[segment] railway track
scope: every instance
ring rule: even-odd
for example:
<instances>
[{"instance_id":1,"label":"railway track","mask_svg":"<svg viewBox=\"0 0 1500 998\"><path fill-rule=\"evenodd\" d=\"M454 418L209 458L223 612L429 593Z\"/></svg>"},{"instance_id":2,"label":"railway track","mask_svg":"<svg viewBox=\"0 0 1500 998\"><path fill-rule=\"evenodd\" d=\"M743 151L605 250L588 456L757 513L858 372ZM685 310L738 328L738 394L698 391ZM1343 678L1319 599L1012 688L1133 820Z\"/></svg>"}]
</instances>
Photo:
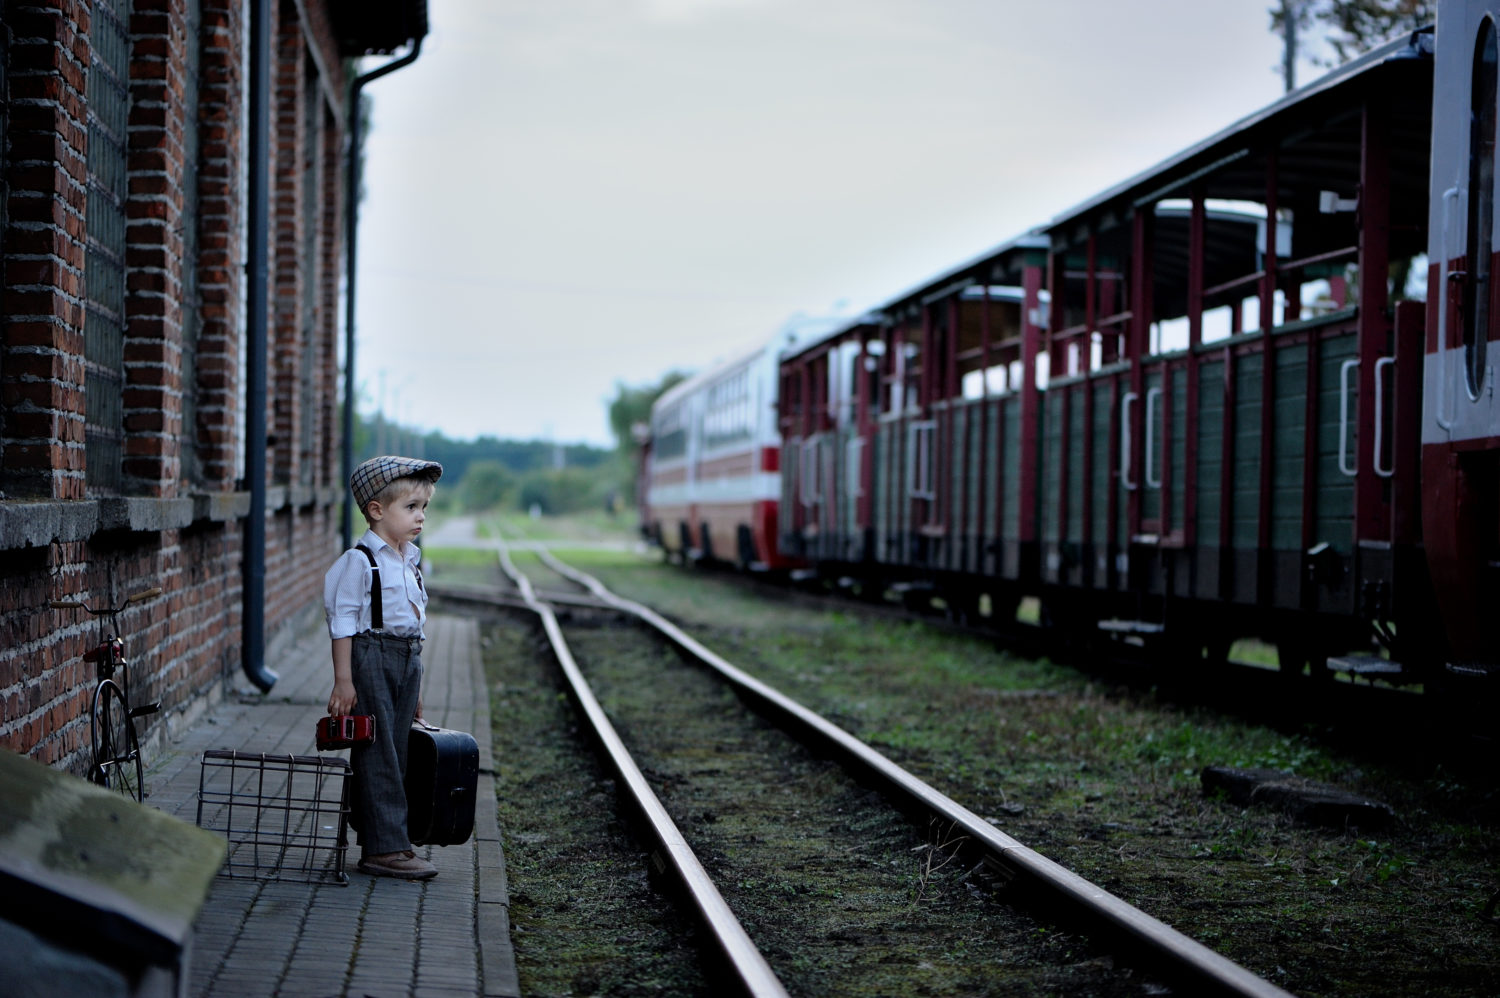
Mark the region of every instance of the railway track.
<instances>
[{"instance_id":1,"label":"railway track","mask_svg":"<svg viewBox=\"0 0 1500 998\"><path fill-rule=\"evenodd\" d=\"M1281 990L1028 848L822 718L738 669L651 610L621 597L542 551L541 561L580 591L538 590L501 549L500 562L515 592L445 591L445 595L528 609L538 617L565 676L571 697L647 831L657 872L675 883L714 946L718 962L746 994L787 994L775 967L797 964L796 944L848 947L850 956L834 958L858 973L857 949L880 929L822 931L816 912L839 903L835 897L802 897L781 906L790 922L746 931L727 900L764 887L791 893L817 879L808 867L841 867L830 893L879 894L891 860L876 858L906 852L927 871L948 869L950 880L975 895L974 910L994 936L1024 940L1038 937L1037 917L1087 937L1093 959L1081 961L1072 949L1053 953L1051 960L1068 965L1068 988L1096 994L1138 994L1151 989L1143 974L1182 994L1285 995ZM624 636L617 627L601 640L598 625L573 631L594 683L585 678L554 607L568 607L568 617L625 614L656 632ZM613 671L606 661L660 656L663 639L698 666L649 683ZM1047 991L1062 983L1044 957L1012 951L976 968L976 974L1024 975ZM715 798L713 789L728 768L761 767L736 779L766 788L755 800ZM955 931L937 918L890 922L902 934ZM724 704L726 687L775 728ZM706 852L721 881L717 884L692 846ZM872 828L885 829L878 847L859 837ZM655 652L625 651L621 642L658 646ZM641 702L639 693L653 686L663 695ZM900 825L905 838L891 842L890 825ZM668 811L687 817L686 834ZM893 820L892 804L912 820ZM765 956L751 936L769 940ZM801 744L788 748L782 731Z\"/></svg>"}]
</instances>

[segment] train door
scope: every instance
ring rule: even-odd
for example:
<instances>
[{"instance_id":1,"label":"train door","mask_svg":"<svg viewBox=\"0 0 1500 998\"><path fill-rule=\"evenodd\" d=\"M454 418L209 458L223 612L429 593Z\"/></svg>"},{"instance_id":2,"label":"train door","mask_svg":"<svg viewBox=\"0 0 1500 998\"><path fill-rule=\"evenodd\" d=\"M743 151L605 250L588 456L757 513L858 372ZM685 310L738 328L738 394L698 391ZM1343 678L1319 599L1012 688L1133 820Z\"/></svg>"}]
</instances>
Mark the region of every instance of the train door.
<instances>
[{"instance_id":1,"label":"train door","mask_svg":"<svg viewBox=\"0 0 1500 998\"><path fill-rule=\"evenodd\" d=\"M1496 215L1495 156L1500 49L1497 27L1500 4L1452 1L1440 4L1437 23L1429 219L1429 292L1422 431L1423 519L1426 553L1448 643L1447 663L1461 671L1483 670L1500 660L1491 617L1499 589L1495 578L1500 542L1500 399L1496 399L1495 362L1500 350L1490 347L1500 315L1494 295Z\"/></svg>"}]
</instances>

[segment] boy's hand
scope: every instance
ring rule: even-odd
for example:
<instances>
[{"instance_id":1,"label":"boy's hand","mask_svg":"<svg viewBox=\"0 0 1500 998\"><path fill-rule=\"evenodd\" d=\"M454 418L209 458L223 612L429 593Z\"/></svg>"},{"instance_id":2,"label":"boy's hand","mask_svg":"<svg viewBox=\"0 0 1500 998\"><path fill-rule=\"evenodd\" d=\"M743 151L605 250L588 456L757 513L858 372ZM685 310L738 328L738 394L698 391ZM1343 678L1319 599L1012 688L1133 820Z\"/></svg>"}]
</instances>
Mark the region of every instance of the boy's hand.
<instances>
[{"instance_id":1,"label":"boy's hand","mask_svg":"<svg viewBox=\"0 0 1500 998\"><path fill-rule=\"evenodd\" d=\"M353 713L357 703L357 698L352 681L340 681L335 683L328 702L328 714L333 715L344 715Z\"/></svg>"},{"instance_id":2,"label":"boy's hand","mask_svg":"<svg viewBox=\"0 0 1500 998\"><path fill-rule=\"evenodd\" d=\"M416 719L423 719L423 700L419 693L419 698L415 714Z\"/></svg>"}]
</instances>

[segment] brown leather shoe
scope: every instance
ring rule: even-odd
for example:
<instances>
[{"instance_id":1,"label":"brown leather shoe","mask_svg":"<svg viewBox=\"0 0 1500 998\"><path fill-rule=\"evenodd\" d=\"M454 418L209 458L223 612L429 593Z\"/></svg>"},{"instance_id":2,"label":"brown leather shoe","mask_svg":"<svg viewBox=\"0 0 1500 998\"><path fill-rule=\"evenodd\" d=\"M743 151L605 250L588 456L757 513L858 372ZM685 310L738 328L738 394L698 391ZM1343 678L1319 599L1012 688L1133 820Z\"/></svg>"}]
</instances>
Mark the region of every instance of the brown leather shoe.
<instances>
[{"instance_id":1,"label":"brown leather shoe","mask_svg":"<svg viewBox=\"0 0 1500 998\"><path fill-rule=\"evenodd\" d=\"M406 880L427 880L436 876L438 872L434 865L410 852L398 852L365 857L359 861L358 868L361 872L374 876L380 876Z\"/></svg>"}]
</instances>

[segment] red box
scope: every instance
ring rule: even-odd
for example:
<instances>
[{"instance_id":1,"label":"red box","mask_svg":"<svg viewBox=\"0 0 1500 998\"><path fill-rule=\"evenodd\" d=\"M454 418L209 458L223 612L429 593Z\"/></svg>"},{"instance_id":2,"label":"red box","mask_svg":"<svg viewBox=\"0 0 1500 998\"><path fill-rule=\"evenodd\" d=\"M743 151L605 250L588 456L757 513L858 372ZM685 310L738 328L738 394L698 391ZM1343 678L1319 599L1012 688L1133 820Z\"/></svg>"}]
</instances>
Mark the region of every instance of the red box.
<instances>
[{"instance_id":1,"label":"red box","mask_svg":"<svg viewBox=\"0 0 1500 998\"><path fill-rule=\"evenodd\" d=\"M375 734L375 718L371 715L336 715L324 717L318 721L316 732L316 745L319 750L337 750L373 741Z\"/></svg>"}]
</instances>

